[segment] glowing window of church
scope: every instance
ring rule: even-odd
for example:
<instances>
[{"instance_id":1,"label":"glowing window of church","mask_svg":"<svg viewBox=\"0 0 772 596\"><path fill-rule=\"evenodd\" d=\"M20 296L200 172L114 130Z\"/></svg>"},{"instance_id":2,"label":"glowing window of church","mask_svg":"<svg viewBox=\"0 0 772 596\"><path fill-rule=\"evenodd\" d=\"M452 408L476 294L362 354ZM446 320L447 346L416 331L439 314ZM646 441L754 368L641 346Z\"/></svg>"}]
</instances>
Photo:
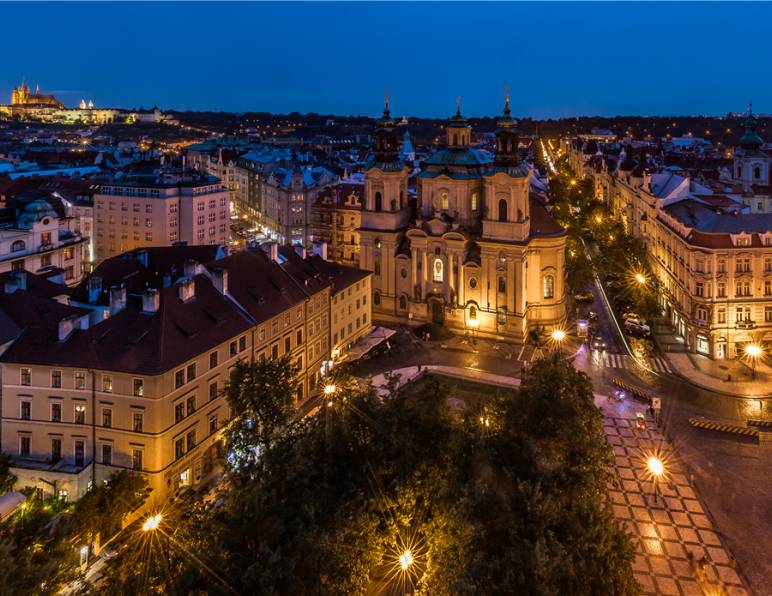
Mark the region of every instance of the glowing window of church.
<instances>
[{"instance_id":1,"label":"glowing window of church","mask_svg":"<svg viewBox=\"0 0 772 596\"><path fill-rule=\"evenodd\" d=\"M434 260L433 267L433 282L443 282L444 277L443 276L443 268L444 268L442 260L438 258Z\"/></svg>"},{"instance_id":2,"label":"glowing window of church","mask_svg":"<svg viewBox=\"0 0 772 596\"><path fill-rule=\"evenodd\" d=\"M476 320L477 316L477 310L475 306L470 306L469 311L469 319L472 320Z\"/></svg>"},{"instance_id":3,"label":"glowing window of church","mask_svg":"<svg viewBox=\"0 0 772 596\"><path fill-rule=\"evenodd\" d=\"M474 192L473 192L471 196L471 210L473 211L477 211L478 209L478 193Z\"/></svg>"},{"instance_id":4,"label":"glowing window of church","mask_svg":"<svg viewBox=\"0 0 772 596\"><path fill-rule=\"evenodd\" d=\"M449 208L448 192L444 192L442 193L441 194L441 200L440 202L442 211L443 210L448 210Z\"/></svg>"},{"instance_id":5,"label":"glowing window of church","mask_svg":"<svg viewBox=\"0 0 772 596\"><path fill-rule=\"evenodd\" d=\"M554 277L550 275L546 275L543 280L543 299L550 299L554 298Z\"/></svg>"}]
</instances>

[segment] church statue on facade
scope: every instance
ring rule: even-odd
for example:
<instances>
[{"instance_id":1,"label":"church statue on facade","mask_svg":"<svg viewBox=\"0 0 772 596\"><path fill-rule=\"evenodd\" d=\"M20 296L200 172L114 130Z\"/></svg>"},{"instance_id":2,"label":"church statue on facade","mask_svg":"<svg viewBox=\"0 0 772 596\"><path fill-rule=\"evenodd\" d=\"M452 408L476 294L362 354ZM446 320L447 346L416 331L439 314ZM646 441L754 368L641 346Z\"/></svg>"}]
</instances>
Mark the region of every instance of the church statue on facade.
<instances>
[{"instance_id":1,"label":"church statue on facade","mask_svg":"<svg viewBox=\"0 0 772 596\"><path fill-rule=\"evenodd\" d=\"M446 123L447 148L437 151L425 160L417 179L417 195L414 211L408 203L408 168L400 161L396 127L387 102L382 116L375 124L375 157L366 172L361 229L361 267L373 271L373 311L378 319L415 324L431 321L442 324L457 333L491 337L514 342L523 342L530 331L541 332L563 327L566 321L564 270L566 233L548 213L544 199L531 189L532 170L520 159L518 125L512 117L507 96L503 115L497 122L495 154L472 147L472 128L459 109Z\"/></svg>"}]
</instances>

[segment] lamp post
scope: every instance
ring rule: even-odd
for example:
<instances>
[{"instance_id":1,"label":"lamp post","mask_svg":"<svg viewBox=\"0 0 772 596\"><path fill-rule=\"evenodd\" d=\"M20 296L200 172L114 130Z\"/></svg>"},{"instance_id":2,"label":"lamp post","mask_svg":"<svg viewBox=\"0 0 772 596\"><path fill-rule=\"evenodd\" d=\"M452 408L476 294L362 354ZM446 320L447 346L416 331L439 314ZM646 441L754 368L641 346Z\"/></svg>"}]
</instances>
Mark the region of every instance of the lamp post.
<instances>
[{"instance_id":1,"label":"lamp post","mask_svg":"<svg viewBox=\"0 0 772 596\"><path fill-rule=\"evenodd\" d=\"M328 400L327 403L328 407L333 405L332 397L338 388L334 384L330 383L325 386L323 391Z\"/></svg>"},{"instance_id":2,"label":"lamp post","mask_svg":"<svg viewBox=\"0 0 772 596\"><path fill-rule=\"evenodd\" d=\"M152 532L158 529L163 517L161 513L157 513L157 514L147 517L142 526L143 532Z\"/></svg>"},{"instance_id":3,"label":"lamp post","mask_svg":"<svg viewBox=\"0 0 772 596\"><path fill-rule=\"evenodd\" d=\"M473 344L476 344L476 339L475 334L480 324L477 318L467 319L467 324L471 331L471 335Z\"/></svg>"},{"instance_id":4,"label":"lamp post","mask_svg":"<svg viewBox=\"0 0 772 596\"><path fill-rule=\"evenodd\" d=\"M752 373L752 378L755 379L755 372L756 362L758 358L762 355L763 351L760 345L754 344L750 344L744 347L745 354L749 357L751 361Z\"/></svg>"},{"instance_id":5,"label":"lamp post","mask_svg":"<svg viewBox=\"0 0 772 596\"><path fill-rule=\"evenodd\" d=\"M554 343L557 347L558 350L562 351L562 345L566 338L566 334L564 330L560 329L556 329L551 332L551 338Z\"/></svg>"},{"instance_id":6,"label":"lamp post","mask_svg":"<svg viewBox=\"0 0 772 596\"><path fill-rule=\"evenodd\" d=\"M639 284L641 285L645 285L647 281L646 277L641 273L636 273L634 276L635 281Z\"/></svg>"},{"instance_id":7,"label":"lamp post","mask_svg":"<svg viewBox=\"0 0 772 596\"><path fill-rule=\"evenodd\" d=\"M657 502L658 483L661 477L664 475L665 469L663 461L659 458L655 456L650 456L646 463L649 474L651 475L654 489L654 501Z\"/></svg>"}]
</instances>

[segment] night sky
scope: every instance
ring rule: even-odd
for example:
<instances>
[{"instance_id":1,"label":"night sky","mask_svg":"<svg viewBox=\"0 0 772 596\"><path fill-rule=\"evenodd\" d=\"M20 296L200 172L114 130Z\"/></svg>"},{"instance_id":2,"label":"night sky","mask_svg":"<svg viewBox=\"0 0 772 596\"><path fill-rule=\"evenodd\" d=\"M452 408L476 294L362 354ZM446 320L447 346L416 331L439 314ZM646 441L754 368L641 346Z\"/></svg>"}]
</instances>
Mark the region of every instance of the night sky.
<instances>
[{"instance_id":1,"label":"night sky","mask_svg":"<svg viewBox=\"0 0 772 596\"><path fill-rule=\"evenodd\" d=\"M11 88L25 76L29 85L58 95L69 107L84 97L103 107L152 107L203 110L377 114L387 88L395 115L446 117L455 110L456 97L461 95L464 114L478 116L499 113L505 84L511 88L513 114L540 118L579 115L657 114L722 114L745 109L750 98L758 112L772 113L772 79L770 75L772 4L556 3L523 4L293 3L275 4L153 3L1 4L3 64L0 68L0 102L8 102Z\"/></svg>"}]
</instances>

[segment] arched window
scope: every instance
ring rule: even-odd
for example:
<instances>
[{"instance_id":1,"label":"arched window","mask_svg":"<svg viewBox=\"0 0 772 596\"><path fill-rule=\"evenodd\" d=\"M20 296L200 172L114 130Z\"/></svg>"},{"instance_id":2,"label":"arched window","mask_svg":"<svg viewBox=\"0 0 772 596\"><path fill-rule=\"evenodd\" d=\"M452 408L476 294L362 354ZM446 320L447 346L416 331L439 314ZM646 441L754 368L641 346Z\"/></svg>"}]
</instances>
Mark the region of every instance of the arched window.
<instances>
[{"instance_id":1,"label":"arched window","mask_svg":"<svg viewBox=\"0 0 772 596\"><path fill-rule=\"evenodd\" d=\"M473 192L471 196L471 210L473 211L477 211L479 207L478 194L477 192Z\"/></svg>"},{"instance_id":2,"label":"arched window","mask_svg":"<svg viewBox=\"0 0 772 596\"><path fill-rule=\"evenodd\" d=\"M523 220L523 213L521 209L517 209L517 220L518 222L522 222Z\"/></svg>"},{"instance_id":3,"label":"arched window","mask_svg":"<svg viewBox=\"0 0 772 596\"><path fill-rule=\"evenodd\" d=\"M498 221L507 221L507 201L504 199L500 199L498 206Z\"/></svg>"},{"instance_id":4,"label":"arched window","mask_svg":"<svg viewBox=\"0 0 772 596\"><path fill-rule=\"evenodd\" d=\"M446 192L442 192L441 195L441 208L443 211L449 209L449 204L448 193Z\"/></svg>"},{"instance_id":5,"label":"arched window","mask_svg":"<svg viewBox=\"0 0 772 596\"><path fill-rule=\"evenodd\" d=\"M17 240L12 243L11 248L11 252L17 252L25 250L25 242L21 240Z\"/></svg>"},{"instance_id":6,"label":"arched window","mask_svg":"<svg viewBox=\"0 0 772 596\"><path fill-rule=\"evenodd\" d=\"M506 308L502 307L498 309L497 314L497 324L502 325L506 324Z\"/></svg>"},{"instance_id":7,"label":"arched window","mask_svg":"<svg viewBox=\"0 0 772 596\"><path fill-rule=\"evenodd\" d=\"M444 265L442 259L438 258L434 260L433 267L433 281L439 283L443 282L444 278Z\"/></svg>"},{"instance_id":8,"label":"arched window","mask_svg":"<svg viewBox=\"0 0 772 596\"><path fill-rule=\"evenodd\" d=\"M396 199L392 199L391 202L390 207L391 205L391 210L392 212L397 210L397 204Z\"/></svg>"},{"instance_id":9,"label":"arched window","mask_svg":"<svg viewBox=\"0 0 772 596\"><path fill-rule=\"evenodd\" d=\"M754 179L760 179L761 177L761 169L759 166L755 166L754 169Z\"/></svg>"},{"instance_id":10,"label":"arched window","mask_svg":"<svg viewBox=\"0 0 772 596\"><path fill-rule=\"evenodd\" d=\"M453 146L457 146L458 144L458 139L457 134L454 133L453 136L453 140L452 142Z\"/></svg>"},{"instance_id":11,"label":"arched window","mask_svg":"<svg viewBox=\"0 0 772 596\"><path fill-rule=\"evenodd\" d=\"M498 292L502 293L506 293L506 278L503 276L499 276L498 279Z\"/></svg>"},{"instance_id":12,"label":"arched window","mask_svg":"<svg viewBox=\"0 0 772 596\"><path fill-rule=\"evenodd\" d=\"M377 291L375 291L373 295L373 301L375 305L380 305L381 303L381 297L379 292Z\"/></svg>"},{"instance_id":13,"label":"arched window","mask_svg":"<svg viewBox=\"0 0 772 596\"><path fill-rule=\"evenodd\" d=\"M375 205L374 207L375 211L380 212L382 209L382 196L380 192L376 192L375 195Z\"/></svg>"},{"instance_id":14,"label":"arched window","mask_svg":"<svg viewBox=\"0 0 772 596\"><path fill-rule=\"evenodd\" d=\"M407 298L403 293L399 298L399 307L402 311L407 309Z\"/></svg>"},{"instance_id":15,"label":"arched window","mask_svg":"<svg viewBox=\"0 0 772 596\"><path fill-rule=\"evenodd\" d=\"M378 258L375 262L374 267L374 273L376 276L380 276L381 272L381 268L380 261Z\"/></svg>"},{"instance_id":16,"label":"arched window","mask_svg":"<svg viewBox=\"0 0 772 596\"><path fill-rule=\"evenodd\" d=\"M469 319L472 320L476 320L477 316L477 308L473 305L469 307Z\"/></svg>"},{"instance_id":17,"label":"arched window","mask_svg":"<svg viewBox=\"0 0 772 596\"><path fill-rule=\"evenodd\" d=\"M738 178L741 177L742 173L742 169L741 166L738 166L737 169L737 176Z\"/></svg>"},{"instance_id":18,"label":"arched window","mask_svg":"<svg viewBox=\"0 0 772 596\"><path fill-rule=\"evenodd\" d=\"M544 277L543 284L543 299L554 299L554 278L551 274Z\"/></svg>"}]
</instances>

